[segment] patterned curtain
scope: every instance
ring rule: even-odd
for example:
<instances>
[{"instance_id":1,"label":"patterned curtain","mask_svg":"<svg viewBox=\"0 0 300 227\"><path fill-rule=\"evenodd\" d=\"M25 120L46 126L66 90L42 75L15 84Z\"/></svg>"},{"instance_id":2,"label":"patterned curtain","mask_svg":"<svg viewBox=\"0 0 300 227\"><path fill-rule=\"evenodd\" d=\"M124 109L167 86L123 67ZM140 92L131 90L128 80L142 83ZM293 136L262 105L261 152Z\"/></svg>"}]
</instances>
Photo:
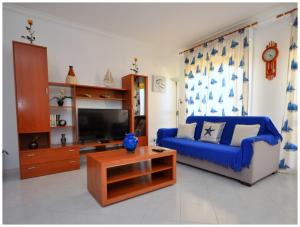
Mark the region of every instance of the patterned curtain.
<instances>
[{"instance_id":1,"label":"patterned curtain","mask_svg":"<svg viewBox=\"0 0 300 227\"><path fill-rule=\"evenodd\" d=\"M291 15L292 20L291 37L290 41L289 56L289 63L287 79L286 98L286 102L285 111L282 130L281 131L283 138L281 150L280 168L284 169L289 168L293 169L297 168L297 112L298 108L297 103L297 86L298 88L297 79L297 67L298 69L297 60L297 11Z\"/></svg>"},{"instance_id":2,"label":"patterned curtain","mask_svg":"<svg viewBox=\"0 0 300 227\"><path fill-rule=\"evenodd\" d=\"M249 79L248 75L249 57L249 29L242 29L237 32L225 37L222 37L213 42L205 44L187 53L184 60L185 66L184 72L185 76L186 104L186 112L187 116L199 115L203 116L210 115L228 116L248 115L248 83Z\"/></svg>"}]
</instances>

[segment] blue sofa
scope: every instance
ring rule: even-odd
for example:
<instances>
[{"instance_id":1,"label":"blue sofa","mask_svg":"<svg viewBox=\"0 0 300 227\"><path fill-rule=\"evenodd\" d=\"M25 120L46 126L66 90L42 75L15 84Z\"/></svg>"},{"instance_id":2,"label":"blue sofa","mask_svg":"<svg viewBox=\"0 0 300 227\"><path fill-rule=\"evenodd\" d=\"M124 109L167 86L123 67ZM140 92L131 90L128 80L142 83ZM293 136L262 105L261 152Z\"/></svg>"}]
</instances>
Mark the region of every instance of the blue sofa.
<instances>
[{"instance_id":1,"label":"blue sofa","mask_svg":"<svg viewBox=\"0 0 300 227\"><path fill-rule=\"evenodd\" d=\"M268 117L237 117L229 116L225 117L207 116L192 116L187 118L186 123L197 123L195 131L194 140L178 138L176 136L177 132L177 128L172 128L168 129L164 128L158 130L157 135L157 145L177 150L177 161L181 162L211 171L233 178L237 179L246 184L251 185L262 178L275 172L278 170L280 144L282 138L276 128ZM215 122L226 122L221 138L220 144L216 144L198 141L200 137L204 121ZM231 141L234 129L236 124L245 124L249 125L256 124L260 124L260 129L257 136L249 138L243 140L240 147L230 146Z\"/></svg>"}]
</instances>

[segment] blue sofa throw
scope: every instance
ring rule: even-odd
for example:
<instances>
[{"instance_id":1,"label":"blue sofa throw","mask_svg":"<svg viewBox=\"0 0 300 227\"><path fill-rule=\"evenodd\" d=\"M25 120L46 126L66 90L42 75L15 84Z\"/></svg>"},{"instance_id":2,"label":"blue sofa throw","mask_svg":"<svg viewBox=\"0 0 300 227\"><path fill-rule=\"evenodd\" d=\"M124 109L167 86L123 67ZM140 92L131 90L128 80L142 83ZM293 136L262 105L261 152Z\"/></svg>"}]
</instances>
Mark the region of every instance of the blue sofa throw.
<instances>
[{"instance_id":1,"label":"blue sofa throw","mask_svg":"<svg viewBox=\"0 0 300 227\"><path fill-rule=\"evenodd\" d=\"M231 168L237 172L241 171L243 167L249 167L252 158L253 152L252 144L257 141L264 141L271 145L276 145L282 138L280 134L272 122L268 117L254 117L250 116L244 117L226 116L228 117L208 116L191 116L187 118L186 123L191 123L196 122L197 124L195 131L194 140L184 139L176 137L177 133L177 128L168 128L170 129L162 128L157 131L157 145L177 150L179 154L209 161L223 166L227 168ZM199 141L204 121L215 122L226 122L221 138L220 144L216 144ZM244 139L242 142L240 147L230 146L234 130L236 124L250 125L255 124L260 124L260 129L257 136Z\"/></svg>"}]
</instances>

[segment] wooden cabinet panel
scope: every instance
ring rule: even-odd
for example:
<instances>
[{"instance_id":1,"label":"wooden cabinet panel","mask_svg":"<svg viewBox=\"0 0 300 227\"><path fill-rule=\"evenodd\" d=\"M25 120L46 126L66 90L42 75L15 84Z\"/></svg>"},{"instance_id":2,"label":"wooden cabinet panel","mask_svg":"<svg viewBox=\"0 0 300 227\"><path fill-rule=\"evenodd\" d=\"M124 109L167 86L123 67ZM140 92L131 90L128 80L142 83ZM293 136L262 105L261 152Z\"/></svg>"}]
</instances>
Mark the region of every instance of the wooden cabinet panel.
<instances>
[{"instance_id":1,"label":"wooden cabinet panel","mask_svg":"<svg viewBox=\"0 0 300 227\"><path fill-rule=\"evenodd\" d=\"M148 144L148 137L146 136L139 136L138 139L138 146L147 146Z\"/></svg>"},{"instance_id":2,"label":"wooden cabinet panel","mask_svg":"<svg viewBox=\"0 0 300 227\"><path fill-rule=\"evenodd\" d=\"M122 88L128 89L128 91L125 95L125 100L123 100L122 104L122 108L125 109L129 110L129 128L130 132L133 132L134 130L134 122L133 105L133 85L134 87L133 81L134 77L129 75L122 77Z\"/></svg>"},{"instance_id":3,"label":"wooden cabinet panel","mask_svg":"<svg viewBox=\"0 0 300 227\"><path fill-rule=\"evenodd\" d=\"M40 149L32 151L21 151L20 159L21 165L27 165L43 163L69 159L76 159L79 161L80 157L79 150L79 148L73 147L67 147L65 148L58 148L44 149Z\"/></svg>"},{"instance_id":4,"label":"wooden cabinet panel","mask_svg":"<svg viewBox=\"0 0 300 227\"><path fill-rule=\"evenodd\" d=\"M61 172L79 169L80 167L80 163L78 159L67 159L69 160L64 160L60 161L43 163L39 164L23 165L21 165L21 179L40 176L45 175Z\"/></svg>"},{"instance_id":5,"label":"wooden cabinet panel","mask_svg":"<svg viewBox=\"0 0 300 227\"><path fill-rule=\"evenodd\" d=\"M23 133L44 132L49 131L50 124L49 123L49 107L48 84L47 52L47 48L28 44L13 42L14 62L15 81L16 97L18 128L19 133Z\"/></svg>"},{"instance_id":6,"label":"wooden cabinet panel","mask_svg":"<svg viewBox=\"0 0 300 227\"><path fill-rule=\"evenodd\" d=\"M123 77L122 78L122 87L126 89L128 89L128 91L126 95L126 99L122 102L122 108L124 109L128 109L130 114L130 132L135 133L135 132L137 128L136 127L140 124L137 124L142 117L145 122L145 130L141 130L146 132L141 134L140 134L139 138L140 142L138 144L139 146L143 146L148 145L148 77L143 75L138 75L130 74ZM143 79L144 83L145 83L144 100L144 115L139 115L135 116L134 108L135 90L135 84L137 79Z\"/></svg>"}]
</instances>

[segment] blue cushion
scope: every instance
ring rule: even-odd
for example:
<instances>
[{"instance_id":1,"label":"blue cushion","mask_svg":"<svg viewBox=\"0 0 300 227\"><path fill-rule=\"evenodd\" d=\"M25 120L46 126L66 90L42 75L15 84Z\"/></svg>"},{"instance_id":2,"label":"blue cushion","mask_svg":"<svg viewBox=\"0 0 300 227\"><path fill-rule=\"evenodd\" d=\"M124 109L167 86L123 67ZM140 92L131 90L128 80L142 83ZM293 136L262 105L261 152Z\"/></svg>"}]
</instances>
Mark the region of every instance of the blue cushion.
<instances>
[{"instance_id":1,"label":"blue cushion","mask_svg":"<svg viewBox=\"0 0 300 227\"><path fill-rule=\"evenodd\" d=\"M242 155L241 148L227 145L220 144L216 145L216 144L191 140L173 137L165 137L160 142L160 146L162 146L177 150L179 154L201 159L209 161L223 166L229 168L239 171L241 169L241 165Z\"/></svg>"}]
</instances>

